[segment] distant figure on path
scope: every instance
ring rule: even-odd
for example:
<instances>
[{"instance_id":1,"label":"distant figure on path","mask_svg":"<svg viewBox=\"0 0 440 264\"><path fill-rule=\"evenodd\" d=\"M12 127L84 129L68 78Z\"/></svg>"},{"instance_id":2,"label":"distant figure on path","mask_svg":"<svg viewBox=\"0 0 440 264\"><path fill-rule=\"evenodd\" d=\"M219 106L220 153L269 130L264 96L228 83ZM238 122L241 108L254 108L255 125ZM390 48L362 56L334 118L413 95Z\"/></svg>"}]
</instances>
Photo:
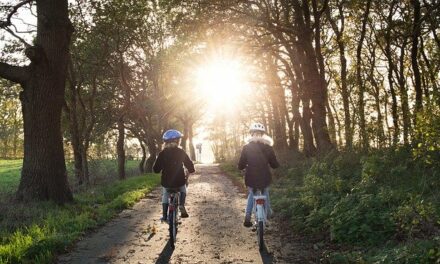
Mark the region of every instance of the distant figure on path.
<instances>
[{"instance_id":1,"label":"distant figure on path","mask_svg":"<svg viewBox=\"0 0 440 264\"><path fill-rule=\"evenodd\" d=\"M245 169L245 184L248 188L249 194L245 214L244 227L252 227L251 217L253 206L253 196L255 189L261 189L263 193L267 198L267 208L268 216L270 217L272 213L269 197L269 186L272 179L270 169L270 167L274 169L280 166L277 160L273 147L273 141L266 133L264 125L257 123L253 123L250 127L250 137L247 144L243 146L242 152L239 160L238 167L241 171Z\"/></svg>"}]
</instances>

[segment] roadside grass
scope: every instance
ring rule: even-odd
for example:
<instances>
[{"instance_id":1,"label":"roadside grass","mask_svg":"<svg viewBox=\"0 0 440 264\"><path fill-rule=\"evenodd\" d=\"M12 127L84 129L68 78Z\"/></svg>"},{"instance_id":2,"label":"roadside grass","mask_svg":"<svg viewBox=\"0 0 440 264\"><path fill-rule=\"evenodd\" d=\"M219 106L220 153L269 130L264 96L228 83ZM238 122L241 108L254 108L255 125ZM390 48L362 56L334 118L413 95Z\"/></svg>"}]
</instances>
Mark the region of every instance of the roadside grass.
<instances>
[{"instance_id":1,"label":"roadside grass","mask_svg":"<svg viewBox=\"0 0 440 264\"><path fill-rule=\"evenodd\" d=\"M2 205L0 219L0 263L52 263L57 254L65 252L73 242L86 232L108 221L119 212L124 209L132 206L160 183L160 176L156 174L148 174L142 176L129 178L125 180L94 187L74 195L74 203L61 206L51 202L37 202L33 203Z\"/></svg>"}]
</instances>

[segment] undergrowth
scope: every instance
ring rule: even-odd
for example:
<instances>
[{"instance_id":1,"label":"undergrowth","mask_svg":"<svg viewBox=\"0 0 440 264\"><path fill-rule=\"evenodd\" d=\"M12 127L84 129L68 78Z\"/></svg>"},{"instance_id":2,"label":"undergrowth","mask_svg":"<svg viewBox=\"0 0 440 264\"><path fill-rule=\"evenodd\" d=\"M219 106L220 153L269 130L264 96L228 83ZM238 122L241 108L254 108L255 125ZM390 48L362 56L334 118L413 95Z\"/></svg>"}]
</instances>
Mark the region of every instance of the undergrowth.
<instances>
[{"instance_id":1,"label":"undergrowth","mask_svg":"<svg viewBox=\"0 0 440 264\"><path fill-rule=\"evenodd\" d=\"M367 154L351 152L335 152L319 158L307 159L298 155L290 157L281 168L275 171L275 179L271 189L271 201L276 213L290 222L292 231L304 235L311 235L322 237L329 246L322 256L322 262L331 263L440 263L440 191L440 168L434 163L428 163L424 160L414 156L413 152L408 146L396 149L376 150ZM230 175L234 169L233 165L223 166Z\"/></svg>"}]
</instances>

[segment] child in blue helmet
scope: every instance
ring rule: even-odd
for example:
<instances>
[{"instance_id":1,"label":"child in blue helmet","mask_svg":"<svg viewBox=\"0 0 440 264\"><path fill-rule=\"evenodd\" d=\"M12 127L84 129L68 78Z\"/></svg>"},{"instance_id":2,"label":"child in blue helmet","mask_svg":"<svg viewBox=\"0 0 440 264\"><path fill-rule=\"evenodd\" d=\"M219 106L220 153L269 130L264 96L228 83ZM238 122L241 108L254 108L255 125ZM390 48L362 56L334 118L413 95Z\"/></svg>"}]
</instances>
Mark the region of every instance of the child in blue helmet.
<instances>
[{"instance_id":1,"label":"child in blue helmet","mask_svg":"<svg viewBox=\"0 0 440 264\"><path fill-rule=\"evenodd\" d=\"M194 164L183 149L179 148L180 139L184 135L176 130L172 129L167 131L163 134L164 146L163 150L159 154L153 168L154 172L157 173L161 172L161 184L163 187L163 198L162 196L163 214L161 220L165 221L167 219L168 203L168 195L169 197L168 189L177 189L180 193L180 204L179 208L181 212L181 217L185 218L189 216L184 205L185 205L186 193L186 177L183 166L185 166L189 173L194 173L195 171Z\"/></svg>"}]
</instances>

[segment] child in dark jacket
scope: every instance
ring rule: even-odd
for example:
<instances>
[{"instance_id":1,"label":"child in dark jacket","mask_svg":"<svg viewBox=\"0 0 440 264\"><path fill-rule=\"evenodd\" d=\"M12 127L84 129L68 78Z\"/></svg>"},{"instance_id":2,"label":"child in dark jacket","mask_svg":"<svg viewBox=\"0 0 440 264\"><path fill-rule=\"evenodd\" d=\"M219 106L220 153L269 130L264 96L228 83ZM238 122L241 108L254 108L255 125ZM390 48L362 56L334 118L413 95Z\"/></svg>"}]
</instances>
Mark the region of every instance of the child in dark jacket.
<instances>
[{"instance_id":1,"label":"child in dark jacket","mask_svg":"<svg viewBox=\"0 0 440 264\"><path fill-rule=\"evenodd\" d=\"M153 168L154 172L157 173L161 172L161 184L163 187L163 191L162 202L163 212L161 220L166 221L167 217L168 205L169 189L178 190L180 193L180 204L179 209L181 212L181 217L184 218L189 216L185 208L186 192L186 177L183 166L187 169L189 173L194 173L195 169L193 163L184 150L179 147L180 140L183 134L176 130L168 130L163 134L164 148L159 154Z\"/></svg>"},{"instance_id":2,"label":"child in dark jacket","mask_svg":"<svg viewBox=\"0 0 440 264\"><path fill-rule=\"evenodd\" d=\"M251 217L253 206L253 196L255 189L259 189L263 190L263 195L266 195L267 199L267 208L268 216L270 216L271 212L269 196L269 186L271 182L271 176L270 167L274 169L280 166L278 162L272 146L273 143L271 138L266 135L264 125L257 123L253 123L250 128L251 137L246 145L243 147L238 165L238 169L242 170L246 169L245 176L245 184L248 188L249 193L245 215L244 226L248 227L252 226L251 221Z\"/></svg>"}]
</instances>

